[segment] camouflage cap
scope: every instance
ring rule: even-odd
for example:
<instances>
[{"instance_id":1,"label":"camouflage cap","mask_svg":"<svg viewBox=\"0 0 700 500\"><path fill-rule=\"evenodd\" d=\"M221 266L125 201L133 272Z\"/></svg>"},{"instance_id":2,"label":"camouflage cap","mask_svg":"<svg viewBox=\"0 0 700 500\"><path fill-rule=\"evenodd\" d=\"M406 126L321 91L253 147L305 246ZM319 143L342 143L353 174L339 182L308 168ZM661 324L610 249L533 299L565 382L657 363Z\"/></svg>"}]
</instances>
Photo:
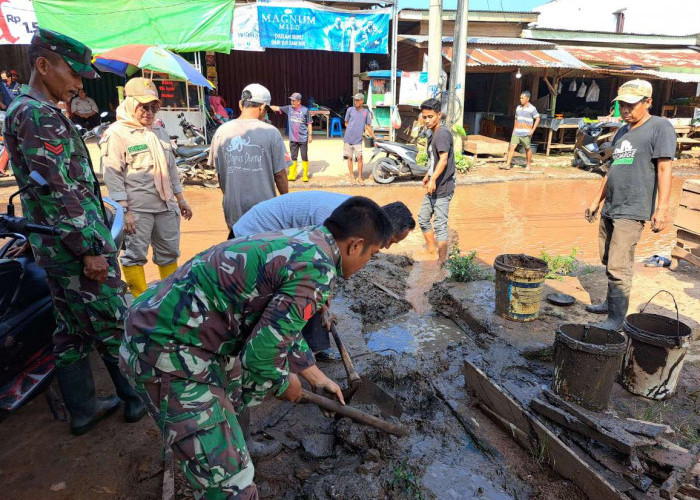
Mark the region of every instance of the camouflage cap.
<instances>
[{"instance_id":1,"label":"camouflage cap","mask_svg":"<svg viewBox=\"0 0 700 500\"><path fill-rule=\"evenodd\" d=\"M31 40L31 44L59 54L71 68L85 78L94 79L101 78L91 63L92 57L92 52L86 45L68 36L47 29L39 28Z\"/></svg>"}]
</instances>

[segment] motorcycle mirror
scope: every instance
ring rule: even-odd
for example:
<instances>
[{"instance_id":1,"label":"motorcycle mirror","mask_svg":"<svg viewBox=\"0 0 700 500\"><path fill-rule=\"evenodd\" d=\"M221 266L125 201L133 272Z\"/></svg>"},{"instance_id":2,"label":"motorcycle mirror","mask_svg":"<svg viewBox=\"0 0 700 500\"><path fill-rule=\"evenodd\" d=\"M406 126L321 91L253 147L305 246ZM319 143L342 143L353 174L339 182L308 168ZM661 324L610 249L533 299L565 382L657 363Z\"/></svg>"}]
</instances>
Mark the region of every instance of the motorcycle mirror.
<instances>
[{"instance_id":1,"label":"motorcycle mirror","mask_svg":"<svg viewBox=\"0 0 700 500\"><path fill-rule=\"evenodd\" d=\"M44 195L48 195L50 192L50 187L47 181L36 171L32 171L29 175L29 182L32 187L39 192Z\"/></svg>"},{"instance_id":2,"label":"motorcycle mirror","mask_svg":"<svg viewBox=\"0 0 700 500\"><path fill-rule=\"evenodd\" d=\"M11 195L6 208L7 214L10 216L14 216L15 214L13 201L15 197L30 188L37 190L42 194L46 195L50 193L50 188L46 180L37 172L35 170L29 174L29 183Z\"/></svg>"}]
</instances>

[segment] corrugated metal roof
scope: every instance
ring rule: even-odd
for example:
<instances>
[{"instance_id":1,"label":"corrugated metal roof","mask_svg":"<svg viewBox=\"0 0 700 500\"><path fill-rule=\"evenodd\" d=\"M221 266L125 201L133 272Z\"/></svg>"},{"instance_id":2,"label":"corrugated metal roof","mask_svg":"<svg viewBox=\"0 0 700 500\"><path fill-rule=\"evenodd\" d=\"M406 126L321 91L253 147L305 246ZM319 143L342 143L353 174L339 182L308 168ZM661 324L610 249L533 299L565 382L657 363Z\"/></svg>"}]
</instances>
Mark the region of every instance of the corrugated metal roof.
<instances>
[{"instance_id":1,"label":"corrugated metal roof","mask_svg":"<svg viewBox=\"0 0 700 500\"><path fill-rule=\"evenodd\" d=\"M554 47L555 43L538 40L510 37L468 37L467 44L490 45L521 46L544 47ZM428 43L429 35L399 35L397 40L408 40L420 44ZM453 36L442 36L442 43L453 43Z\"/></svg>"},{"instance_id":2,"label":"corrugated metal roof","mask_svg":"<svg viewBox=\"0 0 700 500\"><path fill-rule=\"evenodd\" d=\"M647 70L661 70L669 72L681 72L700 73L700 52L690 49L635 49L578 45L574 46L565 46L566 50L579 59L587 63L612 69Z\"/></svg>"},{"instance_id":3,"label":"corrugated metal roof","mask_svg":"<svg viewBox=\"0 0 700 500\"><path fill-rule=\"evenodd\" d=\"M560 49L499 49L471 48L467 46L467 67L474 67L492 66L515 67L556 68L587 69L592 69L564 50ZM452 47L443 47L442 51L444 56L452 60Z\"/></svg>"}]
</instances>

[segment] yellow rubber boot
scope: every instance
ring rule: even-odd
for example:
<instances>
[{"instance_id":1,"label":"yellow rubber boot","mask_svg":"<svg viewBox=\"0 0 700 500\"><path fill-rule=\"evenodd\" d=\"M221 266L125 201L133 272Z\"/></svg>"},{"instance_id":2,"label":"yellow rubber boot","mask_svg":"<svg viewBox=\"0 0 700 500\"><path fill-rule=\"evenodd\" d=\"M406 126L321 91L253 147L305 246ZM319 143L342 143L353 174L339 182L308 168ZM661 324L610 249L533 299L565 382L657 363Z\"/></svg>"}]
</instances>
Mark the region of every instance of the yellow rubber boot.
<instances>
[{"instance_id":1,"label":"yellow rubber boot","mask_svg":"<svg viewBox=\"0 0 700 500\"><path fill-rule=\"evenodd\" d=\"M177 261L175 261L171 263L163 266L158 266L159 273L161 280L166 278L172 274L177 268L178 266Z\"/></svg>"},{"instance_id":2,"label":"yellow rubber boot","mask_svg":"<svg viewBox=\"0 0 700 500\"><path fill-rule=\"evenodd\" d=\"M138 297L147 290L144 266L122 266L123 274L125 280L128 286L130 291L134 297Z\"/></svg>"},{"instance_id":3,"label":"yellow rubber boot","mask_svg":"<svg viewBox=\"0 0 700 500\"><path fill-rule=\"evenodd\" d=\"M308 173L309 167L309 163L308 161L304 161L302 162L303 170L303 176L302 178L304 182L308 182L309 180Z\"/></svg>"},{"instance_id":4,"label":"yellow rubber boot","mask_svg":"<svg viewBox=\"0 0 700 500\"><path fill-rule=\"evenodd\" d=\"M290 181L294 181L296 180L297 170L297 163L295 160L290 167L290 170L288 176L288 180Z\"/></svg>"}]
</instances>

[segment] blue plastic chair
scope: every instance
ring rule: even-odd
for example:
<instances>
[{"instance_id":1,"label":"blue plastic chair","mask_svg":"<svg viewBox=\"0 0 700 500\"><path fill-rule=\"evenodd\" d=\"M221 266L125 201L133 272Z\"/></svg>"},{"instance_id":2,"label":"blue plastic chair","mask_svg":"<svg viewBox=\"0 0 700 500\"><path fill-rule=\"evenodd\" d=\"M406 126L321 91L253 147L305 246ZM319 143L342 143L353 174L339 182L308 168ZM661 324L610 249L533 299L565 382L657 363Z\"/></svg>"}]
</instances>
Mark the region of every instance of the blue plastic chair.
<instances>
[{"instance_id":1,"label":"blue plastic chair","mask_svg":"<svg viewBox=\"0 0 700 500\"><path fill-rule=\"evenodd\" d=\"M337 117L333 117L330 121L330 137L342 137L342 130L341 119Z\"/></svg>"}]
</instances>

